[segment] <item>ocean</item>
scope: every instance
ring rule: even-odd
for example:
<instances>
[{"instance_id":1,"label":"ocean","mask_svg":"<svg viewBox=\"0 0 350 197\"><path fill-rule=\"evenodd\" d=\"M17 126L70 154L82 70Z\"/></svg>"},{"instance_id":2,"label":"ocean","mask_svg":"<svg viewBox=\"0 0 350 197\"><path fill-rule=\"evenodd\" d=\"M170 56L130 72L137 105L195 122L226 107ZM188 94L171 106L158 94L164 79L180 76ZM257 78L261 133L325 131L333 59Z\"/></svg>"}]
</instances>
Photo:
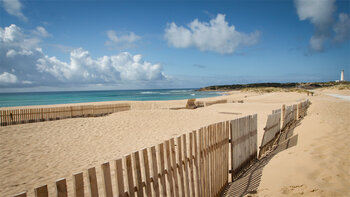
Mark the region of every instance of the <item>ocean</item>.
<instances>
[{"instance_id":1,"label":"ocean","mask_svg":"<svg viewBox=\"0 0 350 197\"><path fill-rule=\"evenodd\" d=\"M194 98L202 98L213 97L222 95L222 92L210 91L198 92L193 89L155 89L151 90L119 90L97 91L71 91L49 92L36 92L14 93L0 93L0 107L20 106L43 105L57 104L78 103L92 102L109 101L148 101L152 100L156 101L163 100L178 100Z\"/></svg>"}]
</instances>

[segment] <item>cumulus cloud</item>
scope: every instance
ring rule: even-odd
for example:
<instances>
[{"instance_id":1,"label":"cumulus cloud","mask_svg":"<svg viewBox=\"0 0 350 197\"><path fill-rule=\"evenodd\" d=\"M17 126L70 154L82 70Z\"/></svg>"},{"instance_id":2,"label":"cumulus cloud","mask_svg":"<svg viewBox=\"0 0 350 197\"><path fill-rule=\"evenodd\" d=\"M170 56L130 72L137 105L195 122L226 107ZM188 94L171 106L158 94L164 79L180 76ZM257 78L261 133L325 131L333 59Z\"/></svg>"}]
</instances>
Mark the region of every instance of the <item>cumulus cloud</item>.
<instances>
[{"instance_id":1,"label":"cumulus cloud","mask_svg":"<svg viewBox=\"0 0 350 197\"><path fill-rule=\"evenodd\" d=\"M9 13L11 15L15 16L24 21L27 21L27 19L22 12L22 8L23 6L19 0L2 0L3 2L3 6L7 13Z\"/></svg>"},{"instance_id":2,"label":"cumulus cloud","mask_svg":"<svg viewBox=\"0 0 350 197\"><path fill-rule=\"evenodd\" d=\"M339 43L349 39L350 37L350 19L348 15L344 13L340 13L339 15L339 19L337 23L335 24L333 29L334 29L335 34L334 41Z\"/></svg>"},{"instance_id":3,"label":"cumulus cloud","mask_svg":"<svg viewBox=\"0 0 350 197\"><path fill-rule=\"evenodd\" d=\"M337 22L334 18L334 14L336 10L335 0L294 0L297 11L298 16L300 20L308 20L314 25L315 31L310 39L309 44L311 51L322 52L324 49L327 41L333 37L333 41L337 43L343 42L349 39L350 29L350 21L348 15L344 13L340 13Z\"/></svg>"},{"instance_id":4,"label":"cumulus cloud","mask_svg":"<svg viewBox=\"0 0 350 197\"><path fill-rule=\"evenodd\" d=\"M113 46L119 48L130 48L134 47L136 42L140 40L140 36L136 35L134 32L130 32L124 35L117 35L116 31L110 30L106 32L109 39L105 44L108 46Z\"/></svg>"},{"instance_id":5,"label":"cumulus cloud","mask_svg":"<svg viewBox=\"0 0 350 197\"><path fill-rule=\"evenodd\" d=\"M229 25L225 19L225 15L221 14L217 14L216 18L212 19L208 22L202 22L197 19L194 20L185 27L176 25L174 22L170 23L165 30L165 37L170 45L178 48L182 48L195 47L202 51L212 51L217 52L223 54L229 54L234 52L238 47L243 46L255 45L258 41L260 36L260 32L258 31L248 34L237 31L234 25Z\"/></svg>"},{"instance_id":6,"label":"cumulus cloud","mask_svg":"<svg viewBox=\"0 0 350 197\"><path fill-rule=\"evenodd\" d=\"M13 24L8 27L0 28L0 65L0 73L8 73L15 70L17 80L11 80L19 85L35 86L44 85L51 86L59 84L95 84L99 83L104 84L115 84L123 81L127 81L131 82L136 81L149 81L162 80L166 79L160 64L153 64L143 60L142 55L133 55L127 52L124 52L116 55L93 58L88 51L81 48L75 49L70 52L70 61L66 62L59 59L53 56L47 56L40 47L40 39L32 36L24 34L21 28ZM5 74L7 79L9 75Z\"/></svg>"},{"instance_id":7,"label":"cumulus cloud","mask_svg":"<svg viewBox=\"0 0 350 197\"><path fill-rule=\"evenodd\" d=\"M315 28L315 34L311 37L310 42L310 46L311 50L316 51L324 51L324 44L327 39L330 35L330 29L332 25L333 21L333 13L335 12L336 8L334 4L336 0L294 0L295 4L300 21L301 20L309 20L313 24Z\"/></svg>"},{"instance_id":8,"label":"cumulus cloud","mask_svg":"<svg viewBox=\"0 0 350 197\"><path fill-rule=\"evenodd\" d=\"M17 82L17 78L16 75L6 72L5 72L1 74L0 75L0 83L9 84L15 83Z\"/></svg>"}]
</instances>

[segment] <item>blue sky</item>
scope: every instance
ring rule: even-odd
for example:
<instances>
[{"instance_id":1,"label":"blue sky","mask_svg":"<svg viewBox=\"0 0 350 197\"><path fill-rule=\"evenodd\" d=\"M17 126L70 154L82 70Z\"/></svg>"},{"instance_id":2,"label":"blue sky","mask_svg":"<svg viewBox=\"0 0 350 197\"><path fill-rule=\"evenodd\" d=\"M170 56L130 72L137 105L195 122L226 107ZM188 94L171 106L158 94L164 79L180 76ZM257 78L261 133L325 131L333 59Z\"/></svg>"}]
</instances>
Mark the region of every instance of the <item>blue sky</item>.
<instances>
[{"instance_id":1,"label":"blue sky","mask_svg":"<svg viewBox=\"0 0 350 197\"><path fill-rule=\"evenodd\" d=\"M0 0L0 90L5 91L27 91L113 89L176 88L193 88L211 85L263 82L304 82L337 80L340 76L340 70L345 69L345 79L350 79L350 1L321 0L269 1L92 1L56 1Z\"/></svg>"}]
</instances>

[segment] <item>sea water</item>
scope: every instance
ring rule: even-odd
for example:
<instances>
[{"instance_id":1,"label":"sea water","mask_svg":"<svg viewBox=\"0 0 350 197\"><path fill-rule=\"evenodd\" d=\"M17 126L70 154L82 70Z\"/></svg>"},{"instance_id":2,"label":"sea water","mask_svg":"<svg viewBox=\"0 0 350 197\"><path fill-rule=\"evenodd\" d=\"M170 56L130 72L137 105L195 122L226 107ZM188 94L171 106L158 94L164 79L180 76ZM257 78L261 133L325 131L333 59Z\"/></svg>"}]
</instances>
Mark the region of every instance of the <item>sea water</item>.
<instances>
[{"instance_id":1,"label":"sea water","mask_svg":"<svg viewBox=\"0 0 350 197\"><path fill-rule=\"evenodd\" d=\"M49 92L36 92L14 93L0 93L0 107L18 106L41 105L57 104L76 103L94 102L107 101L148 101L152 100L156 101L163 100L178 100L194 98L204 98L217 96L222 95L222 92L207 91L201 92L194 89L155 89L151 90L119 90L97 91L71 91Z\"/></svg>"}]
</instances>

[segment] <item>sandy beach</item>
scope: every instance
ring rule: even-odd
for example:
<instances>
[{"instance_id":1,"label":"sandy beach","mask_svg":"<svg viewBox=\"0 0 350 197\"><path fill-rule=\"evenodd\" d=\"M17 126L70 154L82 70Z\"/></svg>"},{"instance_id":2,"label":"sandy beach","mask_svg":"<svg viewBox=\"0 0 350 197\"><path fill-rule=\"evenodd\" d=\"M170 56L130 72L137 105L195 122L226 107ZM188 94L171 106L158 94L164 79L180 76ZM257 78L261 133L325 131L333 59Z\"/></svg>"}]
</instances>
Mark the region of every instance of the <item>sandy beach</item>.
<instances>
[{"instance_id":1,"label":"sandy beach","mask_svg":"<svg viewBox=\"0 0 350 197\"><path fill-rule=\"evenodd\" d=\"M257 196L271 196L308 194L317 195L335 195L344 196L350 192L350 165L349 142L350 102L326 95L329 93L335 93L345 95L350 95L349 91L324 90L315 92L313 97L298 93L267 93L263 94L243 92L233 92L229 95L199 100L208 100L227 99L228 103L218 104L192 110L185 109L175 110L169 110L173 107L184 107L187 101L163 101L131 102L132 110L112 114L103 117L89 118L77 118L0 127L0 182L0 192L2 196L10 196L23 191L27 191L29 195L33 195L33 188L49 183L50 194L55 192L54 183L58 178L67 178L68 184L68 192L72 191L71 176L76 173L85 172L88 168L96 166L108 161L112 161L132 152L161 143L161 142L207 125L251 114L258 113L258 144L260 143L267 117L271 110L278 109L284 104L295 104L306 99L310 99L312 104L307 115L293 133L300 135L297 145L280 153L271 159L264 169L260 185L257 191ZM245 103L236 103L242 99ZM100 173L99 167L96 173Z\"/></svg>"}]
</instances>

